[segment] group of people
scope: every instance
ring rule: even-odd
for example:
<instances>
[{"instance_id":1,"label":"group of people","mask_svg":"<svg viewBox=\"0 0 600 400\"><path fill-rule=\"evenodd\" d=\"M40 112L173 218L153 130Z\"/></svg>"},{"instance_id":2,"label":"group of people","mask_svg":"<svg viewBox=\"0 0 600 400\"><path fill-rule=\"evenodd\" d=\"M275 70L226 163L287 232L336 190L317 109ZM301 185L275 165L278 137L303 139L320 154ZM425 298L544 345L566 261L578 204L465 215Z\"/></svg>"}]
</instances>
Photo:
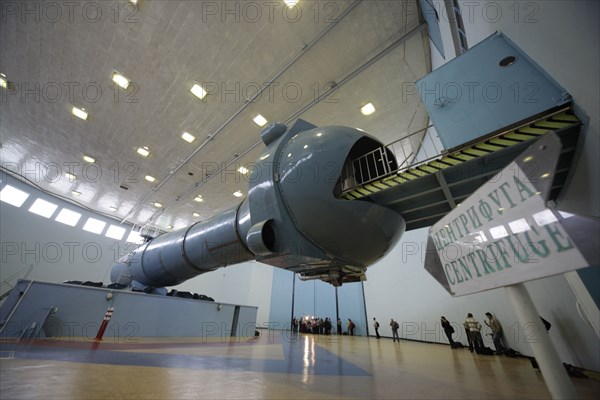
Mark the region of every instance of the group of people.
<instances>
[{"instance_id":1,"label":"group of people","mask_svg":"<svg viewBox=\"0 0 600 400\"><path fill-rule=\"evenodd\" d=\"M470 352L474 351L478 353L482 352L485 347L481 333L482 327L481 323L476 319L474 317L472 313L468 313L466 318L463 323L463 326L465 330ZM492 330L492 340L494 344L496 354L502 354L506 352L509 347L506 344L504 337L501 323L490 312L486 312L485 314L488 320L483 322ZM458 347L452 336L455 331L449 321L443 316L441 318L441 324L450 344L451 348L453 349Z\"/></svg>"},{"instance_id":2,"label":"group of people","mask_svg":"<svg viewBox=\"0 0 600 400\"><path fill-rule=\"evenodd\" d=\"M399 325L397 321L394 321L394 319L390 319L390 325L392 331L393 341L400 341L398 334ZM377 339L380 339L379 329L380 325L378 321L377 321L375 317L373 317L373 325Z\"/></svg>"},{"instance_id":3,"label":"group of people","mask_svg":"<svg viewBox=\"0 0 600 400\"><path fill-rule=\"evenodd\" d=\"M292 318L291 327L293 332L308 333L324 335L331 335L332 333L333 324L330 318L326 317L325 319L317 317L312 317L306 316L299 319L295 317ZM353 336L356 325L351 319L347 319L346 329L346 334ZM338 335L342 335L342 321L339 317L336 322L336 330Z\"/></svg>"}]
</instances>

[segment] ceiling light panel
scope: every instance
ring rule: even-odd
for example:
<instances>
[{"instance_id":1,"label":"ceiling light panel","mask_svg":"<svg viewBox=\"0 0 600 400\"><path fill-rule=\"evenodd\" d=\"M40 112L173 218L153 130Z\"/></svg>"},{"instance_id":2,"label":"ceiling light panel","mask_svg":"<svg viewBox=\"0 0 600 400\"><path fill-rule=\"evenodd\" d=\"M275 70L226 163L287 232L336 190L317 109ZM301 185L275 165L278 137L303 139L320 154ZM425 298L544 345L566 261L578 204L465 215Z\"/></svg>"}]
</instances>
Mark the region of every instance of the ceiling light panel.
<instances>
[{"instance_id":1,"label":"ceiling light panel","mask_svg":"<svg viewBox=\"0 0 600 400\"><path fill-rule=\"evenodd\" d=\"M373 114L375 112L375 108L372 103L369 103L361 107L361 113L366 116Z\"/></svg>"},{"instance_id":2,"label":"ceiling light panel","mask_svg":"<svg viewBox=\"0 0 600 400\"><path fill-rule=\"evenodd\" d=\"M253 120L258 126L262 127L268 123L267 119L260 114L258 114Z\"/></svg>"},{"instance_id":3,"label":"ceiling light panel","mask_svg":"<svg viewBox=\"0 0 600 400\"><path fill-rule=\"evenodd\" d=\"M137 153L142 156L145 157L147 157L150 153L148 147L141 147L137 149Z\"/></svg>"},{"instance_id":4,"label":"ceiling light panel","mask_svg":"<svg viewBox=\"0 0 600 400\"><path fill-rule=\"evenodd\" d=\"M191 89L191 92L197 97L200 99L203 99L206 95L207 94L206 90L199 85L195 83Z\"/></svg>"},{"instance_id":5,"label":"ceiling light panel","mask_svg":"<svg viewBox=\"0 0 600 400\"><path fill-rule=\"evenodd\" d=\"M114 83L115 83L119 86L124 89L127 89L131 80L128 79L124 76L116 72L112 74L112 79Z\"/></svg>"},{"instance_id":6,"label":"ceiling light panel","mask_svg":"<svg viewBox=\"0 0 600 400\"><path fill-rule=\"evenodd\" d=\"M183 132L183 134L181 136L182 139L189 143L191 143L195 140L195 136L192 135L187 132Z\"/></svg>"},{"instance_id":7,"label":"ceiling light panel","mask_svg":"<svg viewBox=\"0 0 600 400\"><path fill-rule=\"evenodd\" d=\"M79 118L83 120L87 120L88 116L88 112L83 108L73 107L72 110L72 114Z\"/></svg>"}]
</instances>

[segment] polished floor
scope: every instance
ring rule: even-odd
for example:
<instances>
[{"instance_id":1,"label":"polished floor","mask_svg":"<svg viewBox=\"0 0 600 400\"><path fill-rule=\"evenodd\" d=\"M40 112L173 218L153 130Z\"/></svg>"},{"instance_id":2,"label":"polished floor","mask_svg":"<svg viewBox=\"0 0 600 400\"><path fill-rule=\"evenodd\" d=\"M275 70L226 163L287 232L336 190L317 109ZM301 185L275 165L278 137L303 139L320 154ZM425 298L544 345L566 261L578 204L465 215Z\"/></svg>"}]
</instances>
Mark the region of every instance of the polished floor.
<instances>
[{"instance_id":1,"label":"polished floor","mask_svg":"<svg viewBox=\"0 0 600 400\"><path fill-rule=\"evenodd\" d=\"M364 337L296 335L263 331L259 339L243 340L201 340L192 338L168 339L106 339L99 344L82 340L57 340L32 342L25 344L2 342L0 349L0 399L245 399L258 398L281 399L418 399L545 399L550 397L540 372L532 369L529 360L471 354L467 349L451 350L450 346L403 341L399 343L383 338L379 340ZM579 398L597 399L600 394L600 382L593 379L572 378Z\"/></svg>"}]
</instances>

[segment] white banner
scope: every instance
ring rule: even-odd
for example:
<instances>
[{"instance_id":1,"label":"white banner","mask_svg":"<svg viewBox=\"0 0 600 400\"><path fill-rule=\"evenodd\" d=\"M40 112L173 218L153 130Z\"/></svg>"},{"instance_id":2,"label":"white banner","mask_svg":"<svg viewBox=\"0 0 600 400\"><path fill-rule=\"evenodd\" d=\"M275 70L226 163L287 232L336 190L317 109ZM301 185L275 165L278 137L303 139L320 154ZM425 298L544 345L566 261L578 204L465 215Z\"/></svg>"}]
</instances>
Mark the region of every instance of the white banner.
<instances>
[{"instance_id":1,"label":"white banner","mask_svg":"<svg viewBox=\"0 0 600 400\"><path fill-rule=\"evenodd\" d=\"M541 195L517 164L513 162L432 227L429 233L439 257L452 295L457 296L469 294L574 270L589 265L559 221L572 215L548 209ZM541 171L539 179L551 179L552 173Z\"/></svg>"}]
</instances>

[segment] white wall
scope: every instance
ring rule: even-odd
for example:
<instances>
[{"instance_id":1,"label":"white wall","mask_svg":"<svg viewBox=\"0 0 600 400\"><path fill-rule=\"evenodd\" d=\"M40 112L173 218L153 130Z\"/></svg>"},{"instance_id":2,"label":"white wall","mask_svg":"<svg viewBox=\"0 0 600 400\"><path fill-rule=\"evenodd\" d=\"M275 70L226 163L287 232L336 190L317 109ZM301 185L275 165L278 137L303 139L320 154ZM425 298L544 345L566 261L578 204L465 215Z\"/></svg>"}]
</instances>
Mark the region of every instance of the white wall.
<instances>
[{"instance_id":1,"label":"white wall","mask_svg":"<svg viewBox=\"0 0 600 400\"><path fill-rule=\"evenodd\" d=\"M453 339L468 343L461 325L469 311L483 324L487 311L496 315L503 326L509 346L525 354L532 354L529 342L532 338L523 334L512 306L502 288L466 296L454 298L423 268L428 227L406 233L399 244L386 256L367 270L367 280L364 284L368 320L377 317L382 326L380 333L391 338L390 317L400 322L399 336L403 338L424 341L448 343L439 322L442 315L455 325L456 333ZM550 335L563 361L595 370L600 370L600 354L599 341L593 330L579 318L575 305L576 299L563 275L559 275L527 283L527 287L540 314L552 324ZM492 341L485 337L487 345L493 348ZM492 333L488 328L482 333Z\"/></svg>"},{"instance_id":2,"label":"white wall","mask_svg":"<svg viewBox=\"0 0 600 400\"><path fill-rule=\"evenodd\" d=\"M568 210L588 215L600 216L600 185L598 185L600 168L600 158L596 156L600 145L600 76L598 72L600 68L600 23L600 2L593 0L587 1L548 0L531 2L480 1L476 2L460 1L469 48L497 31L502 31L572 95L576 104L590 117L583 153L574 172L572 183L561 205Z\"/></svg>"},{"instance_id":3,"label":"white wall","mask_svg":"<svg viewBox=\"0 0 600 400\"><path fill-rule=\"evenodd\" d=\"M573 181L560 205L564 209L587 215L600 216L599 178L600 167L597 155L599 131L600 56L599 43L599 1L540 1L536 2L460 1L469 47L473 46L499 29L522 49L572 95L576 103L590 118L584 150L575 170ZM452 322L458 324L457 334L462 342L466 344L462 323L469 311L482 322L486 311L494 313L502 323L510 346L526 354L532 354L526 335L519 328L516 315L502 288L454 299L423 269L427 229L407 232L390 254L368 269L365 293L369 319L375 315L382 323L381 333L390 337L389 318L397 319L401 324L400 336L411 339L448 343L439 326L440 315L444 315ZM563 275L527 282L527 287L541 315L553 324L550 335L563 361L595 370L600 370L600 347L598 338L593 331L579 316L575 305L576 298ZM437 68L450 60L455 55L443 1L434 1L440 16L440 30L443 36L446 59L442 58L432 45L432 68ZM492 344L486 336L488 346Z\"/></svg>"}]
</instances>

